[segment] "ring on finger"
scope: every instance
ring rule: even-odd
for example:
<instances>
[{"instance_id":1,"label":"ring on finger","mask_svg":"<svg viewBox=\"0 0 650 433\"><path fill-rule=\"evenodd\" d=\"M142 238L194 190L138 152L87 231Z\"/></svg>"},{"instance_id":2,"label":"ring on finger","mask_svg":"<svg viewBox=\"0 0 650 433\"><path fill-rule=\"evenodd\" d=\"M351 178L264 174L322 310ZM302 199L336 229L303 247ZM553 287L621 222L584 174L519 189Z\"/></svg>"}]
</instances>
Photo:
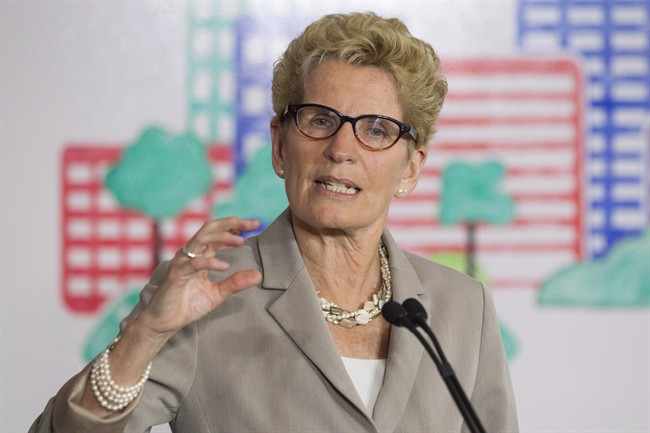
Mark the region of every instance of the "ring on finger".
<instances>
[{"instance_id":1,"label":"ring on finger","mask_svg":"<svg viewBox=\"0 0 650 433\"><path fill-rule=\"evenodd\" d=\"M186 246L184 245L183 245L180 250L181 253L190 259L195 258L199 256L200 255L186 250Z\"/></svg>"}]
</instances>

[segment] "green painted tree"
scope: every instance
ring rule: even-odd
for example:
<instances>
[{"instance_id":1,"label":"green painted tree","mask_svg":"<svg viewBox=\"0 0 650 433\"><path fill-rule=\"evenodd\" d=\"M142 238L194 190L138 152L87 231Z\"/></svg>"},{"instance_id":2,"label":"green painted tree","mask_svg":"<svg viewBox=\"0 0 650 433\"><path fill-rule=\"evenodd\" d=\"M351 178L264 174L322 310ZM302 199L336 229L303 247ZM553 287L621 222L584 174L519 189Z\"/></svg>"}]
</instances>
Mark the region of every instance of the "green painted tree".
<instances>
[{"instance_id":1,"label":"green painted tree","mask_svg":"<svg viewBox=\"0 0 650 433\"><path fill-rule=\"evenodd\" d=\"M276 175L271 162L272 147L269 143L264 146L251 158L242 174L238 178L234 189L232 198L218 203L213 210L213 214L217 217L230 216L258 219L262 222L262 226L268 225L289 205L284 188L284 182Z\"/></svg>"},{"instance_id":2,"label":"green painted tree","mask_svg":"<svg viewBox=\"0 0 650 433\"><path fill-rule=\"evenodd\" d=\"M564 306L575 306L597 308L617 308L650 307L650 227L639 236L625 239L616 244L610 251L607 256L597 260L575 263L564 267L545 279L539 290L538 301L541 305Z\"/></svg>"},{"instance_id":3,"label":"green painted tree","mask_svg":"<svg viewBox=\"0 0 650 433\"><path fill-rule=\"evenodd\" d=\"M476 228L479 223L498 224L504 224L510 222L514 216L514 201L500 190L500 183L505 173L505 168L500 162L490 161L475 165L461 161L457 161L449 164L444 170L442 177L441 197L439 217L442 224L449 225L461 223L465 224L467 230L466 243L466 250L467 262L466 273L474 278L476 271L475 259L476 243Z\"/></svg>"},{"instance_id":4,"label":"green painted tree","mask_svg":"<svg viewBox=\"0 0 650 433\"><path fill-rule=\"evenodd\" d=\"M136 210L153 219L153 246L154 268L160 261L161 239L159 226L161 220L176 216L194 199L204 195L212 183L212 174L210 165L207 159L204 145L192 134L171 135L160 127L150 127L144 131L136 141L127 147L116 165L110 168L106 176L105 185L123 207Z\"/></svg>"}]
</instances>

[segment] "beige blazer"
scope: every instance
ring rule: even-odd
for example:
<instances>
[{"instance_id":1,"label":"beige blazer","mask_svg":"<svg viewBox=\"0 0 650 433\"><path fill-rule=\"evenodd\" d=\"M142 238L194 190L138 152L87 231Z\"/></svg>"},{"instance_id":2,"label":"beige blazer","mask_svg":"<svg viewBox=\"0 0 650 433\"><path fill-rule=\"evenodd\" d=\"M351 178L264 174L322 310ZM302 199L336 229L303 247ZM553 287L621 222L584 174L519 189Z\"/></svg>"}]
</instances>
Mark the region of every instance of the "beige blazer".
<instances>
[{"instance_id":1,"label":"beige blazer","mask_svg":"<svg viewBox=\"0 0 650 433\"><path fill-rule=\"evenodd\" d=\"M182 330L168 342L153 362L151 376L141 397L123 413L106 420L97 419L77 405L88 376L88 367L70 380L48 404L45 411L35 422L30 432L145 432L153 425L169 422L174 432L428 432L466 432L462 418L437 370L417 339L404 328L392 327L385 377L372 414L366 409L347 373L322 315L315 291L297 246L287 210L259 236L249 239L243 247L223 250L223 255L232 264L228 272L257 267L264 275L261 285L236 294L207 316ZM492 299L480 283L462 274L401 250L386 230L382 236L389 252L395 301L401 302L410 297L418 298L429 312L430 323L471 402L488 432L513 432L518 430L514 398ZM143 291L140 303L127 320L135 316L148 301L166 270L161 265Z\"/></svg>"}]
</instances>

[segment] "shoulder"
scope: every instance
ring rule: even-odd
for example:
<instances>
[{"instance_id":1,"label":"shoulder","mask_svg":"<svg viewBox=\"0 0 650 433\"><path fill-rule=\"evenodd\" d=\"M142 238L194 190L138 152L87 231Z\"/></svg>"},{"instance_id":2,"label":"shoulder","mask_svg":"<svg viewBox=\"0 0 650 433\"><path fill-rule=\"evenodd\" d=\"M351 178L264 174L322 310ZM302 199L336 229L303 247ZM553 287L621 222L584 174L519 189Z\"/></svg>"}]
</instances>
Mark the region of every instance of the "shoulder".
<instances>
[{"instance_id":1,"label":"shoulder","mask_svg":"<svg viewBox=\"0 0 650 433\"><path fill-rule=\"evenodd\" d=\"M243 245L236 247L227 247L218 251L217 256L220 260L224 260L230 264L229 272L233 272L244 269L253 269L260 268L260 256L258 240L257 235L246 239Z\"/></svg>"},{"instance_id":2,"label":"shoulder","mask_svg":"<svg viewBox=\"0 0 650 433\"><path fill-rule=\"evenodd\" d=\"M482 284L475 279L459 271L435 262L429 259L407 251L403 251L405 256L422 283L425 286L433 280L445 284L450 284L454 287L480 287Z\"/></svg>"},{"instance_id":3,"label":"shoulder","mask_svg":"<svg viewBox=\"0 0 650 433\"><path fill-rule=\"evenodd\" d=\"M449 320L459 317L470 317L480 318L486 303L486 290L482 283L471 277L459 271L434 262L427 258L404 251L404 255L421 286L419 290L420 299L431 311L436 310L437 314L450 315Z\"/></svg>"}]
</instances>

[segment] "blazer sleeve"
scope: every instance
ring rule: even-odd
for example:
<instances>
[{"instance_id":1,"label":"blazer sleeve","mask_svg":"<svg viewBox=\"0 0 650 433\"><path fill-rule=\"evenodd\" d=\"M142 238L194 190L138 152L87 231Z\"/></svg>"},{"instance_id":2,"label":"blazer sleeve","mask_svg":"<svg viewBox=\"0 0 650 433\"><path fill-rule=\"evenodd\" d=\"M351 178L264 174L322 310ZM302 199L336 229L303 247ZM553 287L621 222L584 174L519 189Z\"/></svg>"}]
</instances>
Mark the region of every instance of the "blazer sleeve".
<instances>
[{"instance_id":1,"label":"blazer sleeve","mask_svg":"<svg viewBox=\"0 0 650 433\"><path fill-rule=\"evenodd\" d=\"M80 402L89 377L92 362L68 381L48 403L44 411L34 422L28 433L66 433L85 432L102 433L125 432L148 432L153 425L163 424L172 420L185 398L191 387L196 367L197 345L196 324L190 324L169 340L153 361L151 373L142 393L124 410L105 418L99 417L80 406ZM142 290L139 302L127 318L122 321L120 326L123 330L127 323L137 317L150 300L160 281L164 278L168 264L163 262L155 271L150 282ZM183 370L179 372L178 365L183 365Z\"/></svg>"},{"instance_id":2,"label":"blazer sleeve","mask_svg":"<svg viewBox=\"0 0 650 433\"><path fill-rule=\"evenodd\" d=\"M493 299L491 295L482 284L483 295L483 315L480 344L477 376L470 400L487 432L518 432L519 430L514 394L512 388L508 365L501 337ZM462 432L469 432L467 425L463 424Z\"/></svg>"}]
</instances>

